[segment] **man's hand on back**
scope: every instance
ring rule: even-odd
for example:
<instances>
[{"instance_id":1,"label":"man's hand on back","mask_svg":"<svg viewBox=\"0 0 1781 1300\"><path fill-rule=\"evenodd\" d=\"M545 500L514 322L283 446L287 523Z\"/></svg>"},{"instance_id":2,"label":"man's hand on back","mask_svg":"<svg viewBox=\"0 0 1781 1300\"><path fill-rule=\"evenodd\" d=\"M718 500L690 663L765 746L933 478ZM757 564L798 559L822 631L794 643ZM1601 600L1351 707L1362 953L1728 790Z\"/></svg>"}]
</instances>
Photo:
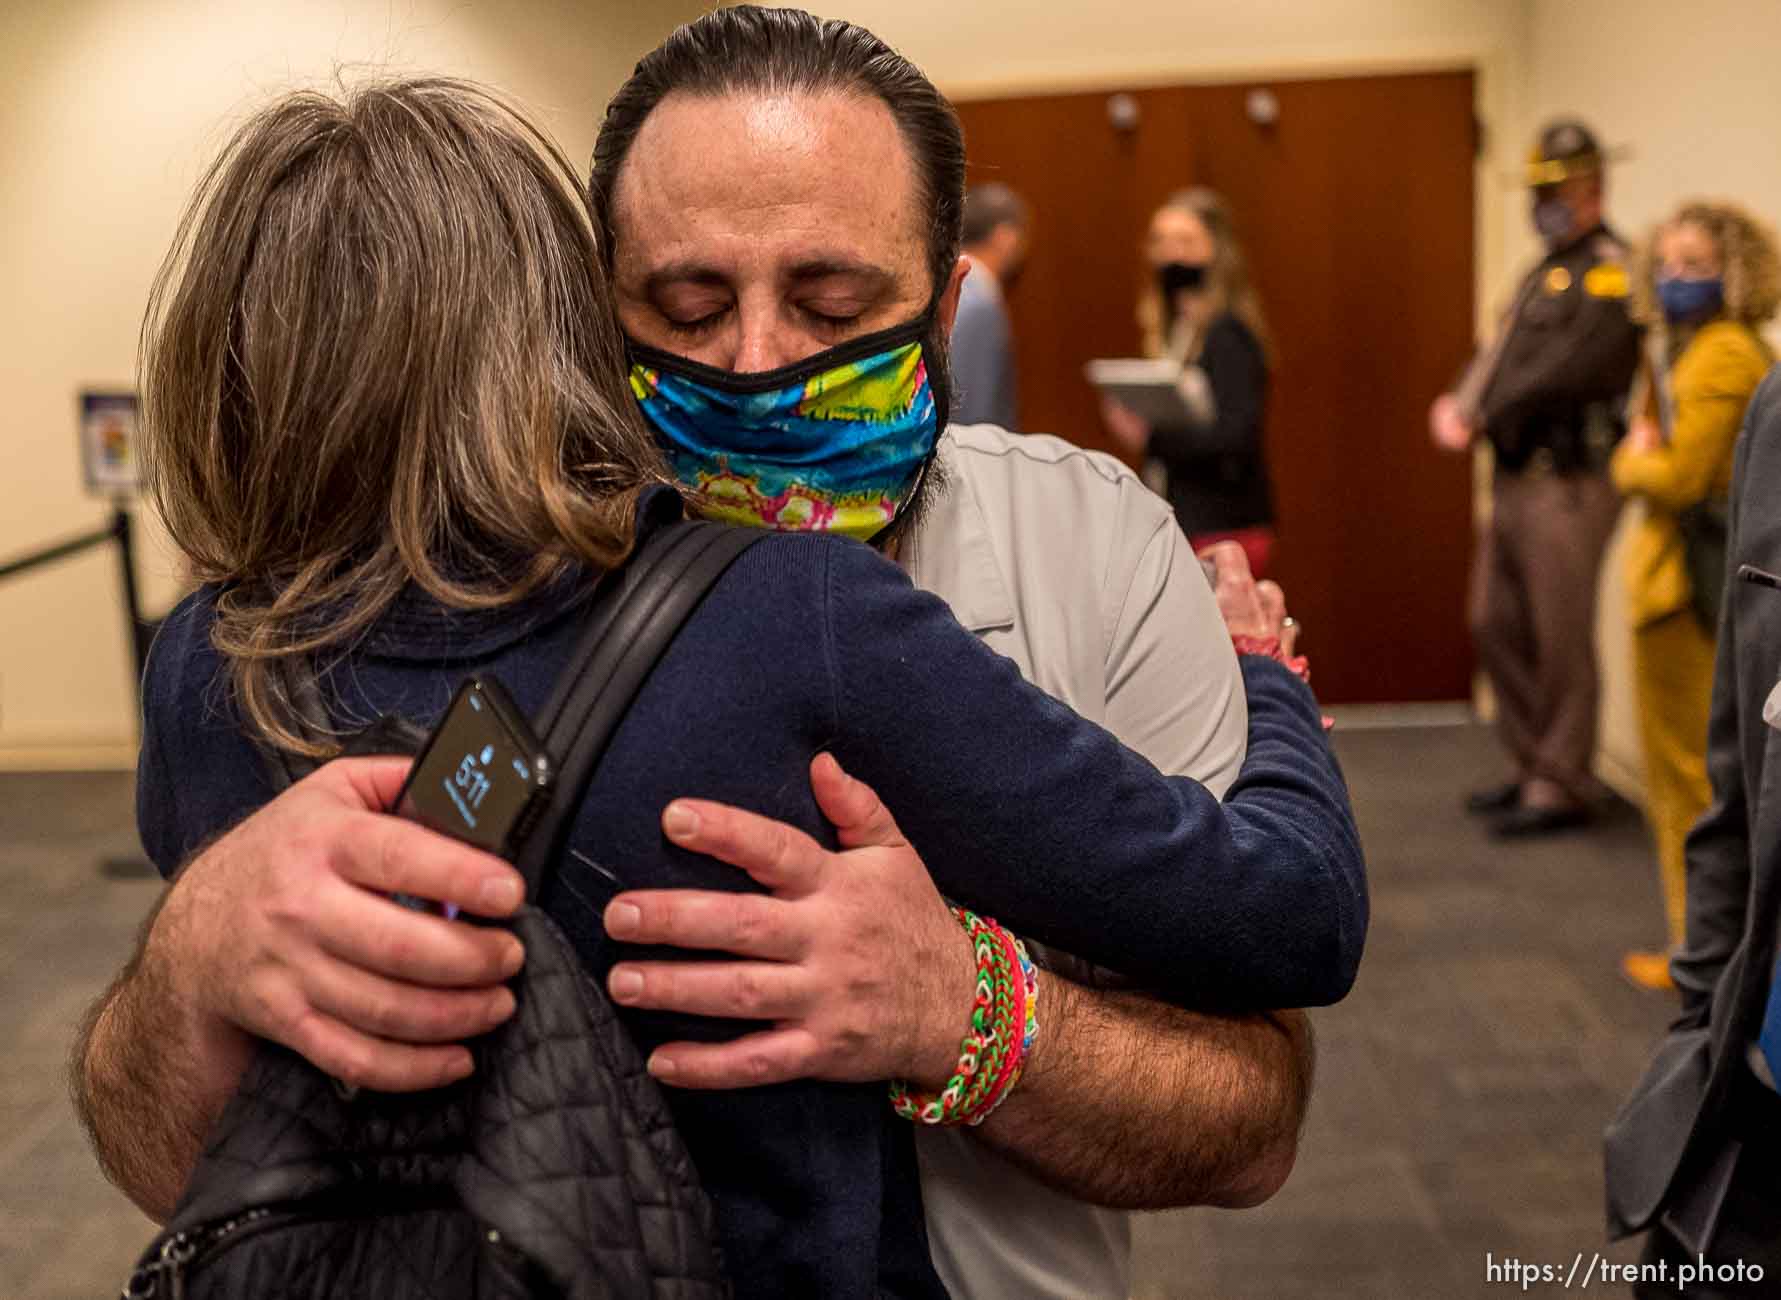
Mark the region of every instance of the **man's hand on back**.
<instances>
[{"instance_id":1,"label":"man's hand on back","mask_svg":"<svg viewBox=\"0 0 1781 1300\"><path fill-rule=\"evenodd\" d=\"M620 1005L773 1022L773 1027L722 1044L667 1044L651 1055L650 1068L661 1080L683 1087L714 1088L749 1086L806 1077L855 1081L900 1077L928 1090L941 1087L952 1072L972 1002L976 971L969 941L935 889L924 865L870 788L845 775L832 757L822 754L811 764L812 787L822 811L836 827L844 852L833 853L793 827L719 804L679 799L664 812L663 827L675 844L742 868L772 892L759 894L675 890L626 892L605 910L607 933L624 941L728 952L740 960L717 962L625 962L613 967L607 986Z\"/></svg>"},{"instance_id":2,"label":"man's hand on back","mask_svg":"<svg viewBox=\"0 0 1781 1300\"><path fill-rule=\"evenodd\" d=\"M805 1077L839 1080L905 1078L932 1092L952 1073L970 1004L974 970L971 948L878 796L824 755L812 765L813 790L824 813L836 825L843 852L831 853L795 828L722 805L682 800L669 809L695 812L697 824L683 828L664 815L674 842L744 869L775 892L770 895L645 890L621 895L607 906L608 932L626 940L730 952L746 960L708 963L620 963L609 978L617 1000L628 1005L776 1023L725 1044L665 1044L650 1059L656 1075L679 1087L739 1087ZM1292 1166L1311 1081L1311 1032L1299 1012L1219 1017L1185 1011L1132 992L1085 988L1042 971L1041 1036L1020 1088L975 1134L1044 1180L1092 1203L1130 1208L1207 1204L1244 1207L1265 1200L1283 1183ZM1257 598L1246 565L1227 575L1233 597Z\"/></svg>"}]
</instances>

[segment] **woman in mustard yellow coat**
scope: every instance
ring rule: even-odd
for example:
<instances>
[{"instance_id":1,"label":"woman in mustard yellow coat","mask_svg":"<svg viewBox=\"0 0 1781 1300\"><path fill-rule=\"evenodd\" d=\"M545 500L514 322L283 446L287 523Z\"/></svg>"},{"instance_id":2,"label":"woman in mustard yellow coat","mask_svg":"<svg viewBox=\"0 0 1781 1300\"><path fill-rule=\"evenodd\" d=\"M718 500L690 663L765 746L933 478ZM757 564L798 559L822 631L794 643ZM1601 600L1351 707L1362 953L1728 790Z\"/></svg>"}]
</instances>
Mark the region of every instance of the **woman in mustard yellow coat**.
<instances>
[{"instance_id":1,"label":"woman in mustard yellow coat","mask_svg":"<svg viewBox=\"0 0 1781 1300\"><path fill-rule=\"evenodd\" d=\"M1724 580L1702 577L1702 558L1713 550L1686 539L1722 527L1736 441L1746 405L1774 359L1756 328L1774 315L1781 296L1781 263L1771 231L1734 204L1691 201L1655 230L1633 285L1635 314L1650 326L1643 401L1611 463L1612 480L1623 495L1643 502L1644 514L1627 549L1625 575L1632 627L1634 669L1644 754L1647 816L1654 837L1671 948L1682 942L1685 898L1684 838L1711 801L1705 766L1706 735L1714 668L1716 591L1696 592L1694 584ZM1670 988L1667 953L1632 952L1622 960L1627 976L1647 988ZM1716 563L1723 569L1723 533Z\"/></svg>"}]
</instances>

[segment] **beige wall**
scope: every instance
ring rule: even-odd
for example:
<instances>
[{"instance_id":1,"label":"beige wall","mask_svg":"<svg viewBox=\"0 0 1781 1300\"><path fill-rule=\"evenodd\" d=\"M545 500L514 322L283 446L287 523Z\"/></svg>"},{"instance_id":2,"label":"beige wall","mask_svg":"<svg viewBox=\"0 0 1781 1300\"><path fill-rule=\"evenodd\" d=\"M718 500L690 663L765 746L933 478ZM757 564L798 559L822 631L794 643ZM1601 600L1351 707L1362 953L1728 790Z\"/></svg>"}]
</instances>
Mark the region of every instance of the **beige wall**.
<instances>
[{"instance_id":1,"label":"beige wall","mask_svg":"<svg viewBox=\"0 0 1781 1300\"><path fill-rule=\"evenodd\" d=\"M236 120L281 88L327 81L336 70L441 71L491 81L533 106L578 160L588 157L604 100L639 57L674 25L706 7L697 0L27 0L6 5L0 32L0 280L8 299L0 318L0 390L6 394L4 488L0 490L0 560L99 525L106 506L83 495L75 436L75 394L83 386L132 387L136 334L145 293L190 186ZM0 766L134 761L133 697L113 560L95 551L0 586ZM142 564L148 605L158 612L178 591L171 557L151 532Z\"/></svg>"},{"instance_id":2,"label":"beige wall","mask_svg":"<svg viewBox=\"0 0 1781 1300\"><path fill-rule=\"evenodd\" d=\"M1781 120L1781 76L1777 76L1775 52L1781 49L1781 7L1766 0L1699 0L1685 8L1652 0L1537 0L1532 16L1528 73L1529 110L1535 119L1559 113L1579 113L1610 143L1625 147L1629 156L1611 171L1610 218L1628 238L1637 238L1685 196L1734 196L1774 223L1781 220L1781 168L1775 165ZM1631 689L1630 650L1616 544L1604 575L1600 635L1607 693L1602 725L1603 774L1623 789L1635 789L1640 764L1636 714Z\"/></svg>"},{"instance_id":3,"label":"beige wall","mask_svg":"<svg viewBox=\"0 0 1781 1300\"><path fill-rule=\"evenodd\" d=\"M1776 166L1781 120L1781 7L1768 0L1696 0L1685 7L1648 0L1538 0L1531 25L1530 106L1536 115L1576 110L1595 125L1608 143L1624 146L1630 154L1612 173L1612 218L1628 234L1644 230L1684 196L1721 195L1740 198L1773 221L1781 218L1781 167Z\"/></svg>"}]
</instances>

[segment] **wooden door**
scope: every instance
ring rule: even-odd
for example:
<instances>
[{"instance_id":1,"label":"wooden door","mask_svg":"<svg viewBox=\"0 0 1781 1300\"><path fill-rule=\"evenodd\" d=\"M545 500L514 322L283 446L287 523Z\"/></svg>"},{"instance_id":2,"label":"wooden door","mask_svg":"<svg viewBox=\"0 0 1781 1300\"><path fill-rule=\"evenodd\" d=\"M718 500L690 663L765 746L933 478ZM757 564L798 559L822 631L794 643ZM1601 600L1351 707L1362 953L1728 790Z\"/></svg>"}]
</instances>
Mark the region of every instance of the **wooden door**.
<instances>
[{"instance_id":1,"label":"wooden door","mask_svg":"<svg viewBox=\"0 0 1781 1300\"><path fill-rule=\"evenodd\" d=\"M1140 340L1131 297L1138 265L1137 233L1146 219L1135 188L1139 138L1108 130L1104 94L962 104L958 107L966 129L969 182L1004 180L1025 198L1033 215L1028 257L1018 282L1009 287L1007 299L1014 323L1022 429L1057 433L1087 447L1108 447L1095 392L1083 378L1084 362L1100 356L1135 356Z\"/></svg>"},{"instance_id":2,"label":"wooden door","mask_svg":"<svg viewBox=\"0 0 1781 1300\"><path fill-rule=\"evenodd\" d=\"M1276 572L1305 631L1320 697L1329 703L1461 699L1468 697L1473 666L1463 613L1471 530L1469 469L1464 459L1439 454L1426 438L1426 405L1451 380L1472 345L1473 75L1465 72L1267 83L1279 111L1272 125L1256 125L1246 109L1251 85L1158 88L1132 92L1137 125L1118 129L1103 92L962 103L972 181L1001 179L1026 196L1034 214L1029 266L1011 292L1023 427L1112 451L1081 368L1089 358L1136 355L1135 293L1145 274L1139 246L1149 214L1170 192L1193 183L1225 193L1237 217L1273 333L1273 380L1266 437L1280 530Z\"/></svg>"}]
</instances>

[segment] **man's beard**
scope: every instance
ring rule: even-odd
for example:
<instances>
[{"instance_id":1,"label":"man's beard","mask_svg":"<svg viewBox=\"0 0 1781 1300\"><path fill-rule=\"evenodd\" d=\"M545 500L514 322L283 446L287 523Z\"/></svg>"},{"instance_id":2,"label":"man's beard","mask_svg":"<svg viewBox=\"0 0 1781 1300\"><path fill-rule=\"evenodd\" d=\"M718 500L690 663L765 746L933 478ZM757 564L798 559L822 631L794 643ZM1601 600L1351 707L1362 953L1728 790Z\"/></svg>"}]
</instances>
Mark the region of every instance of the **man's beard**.
<instances>
[{"instance_id":1,"label":"man's beard","mask_svg":"<svg viewBox=\"0 0 1781 1300\"><path fill-rule=\"evenodd\" d=\"M939 455L939 446L946 432L944 419L936 433L936 449L921 470L917 484L893 521L871 539L870 544L876 549L892 555L915 533L926 514L941 498L948 485L947 476ZM949 344L947 333L936 316L922 340L923 360L926 367L929 386L939 407L939 393L947 394L946 420L950 418L950 401L952 392Z\"/></svg>"}]
</instances>

